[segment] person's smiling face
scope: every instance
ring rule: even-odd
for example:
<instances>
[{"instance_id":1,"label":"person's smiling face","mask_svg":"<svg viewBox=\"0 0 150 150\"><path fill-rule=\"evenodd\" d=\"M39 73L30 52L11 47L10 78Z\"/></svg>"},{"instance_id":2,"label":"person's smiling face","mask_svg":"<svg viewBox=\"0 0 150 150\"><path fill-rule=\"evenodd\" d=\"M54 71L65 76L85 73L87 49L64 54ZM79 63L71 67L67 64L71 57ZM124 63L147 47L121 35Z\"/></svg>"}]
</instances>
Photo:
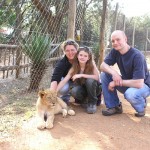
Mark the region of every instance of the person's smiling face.
<instances>
[{"instance_id":1,"label":"person's smiling face","mask_svg":"<svg viewBox=\"0 0 150 150\"><path fill-rule=\"evenodd\" d=\"M74 45L67 45L65 48L64 52L66 56L68 59L69 60L73 60L75 56L75 55L77 52L77 50Z\"/></svg>"},{"instance_id":2,"label":"person's smiling face","mask_svg":"<svg viewBox=\"0 0 150 150\"><path fill-rule=\"evenodd\" d=\"M88 53L84 51L80 51L77 57L79 62L79 63L86 64L86 63L89 59L89 54Z\"/></svg>"},{"instance_id":3,"label":"person's smiling face","mask_svg":"<svg viewBox=\"0 0 150 150\"><path fill-rule=\"evenodd\" d=\"M112 46L115 50L120 51L124 49L127 43L127 39L126 36L121 32L117 31L113 33L111 37Z\"/></svg>"}]
</instances>

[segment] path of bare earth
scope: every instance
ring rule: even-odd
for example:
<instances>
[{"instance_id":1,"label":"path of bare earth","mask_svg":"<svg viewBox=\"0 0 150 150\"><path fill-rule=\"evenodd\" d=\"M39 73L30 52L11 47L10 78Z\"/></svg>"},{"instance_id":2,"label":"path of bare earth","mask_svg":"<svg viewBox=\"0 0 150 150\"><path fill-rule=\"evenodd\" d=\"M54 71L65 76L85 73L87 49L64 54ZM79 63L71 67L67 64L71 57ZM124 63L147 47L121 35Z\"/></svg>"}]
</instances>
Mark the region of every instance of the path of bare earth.
<instances>
[{"instance_id":1,"label":"path of bare earth","mask_svg":"<svg viewBox=\"0 0 150 150\"><path fill-rule=\"evenodd\" d=\"M121 150L149 150L150 142L150 104L148 103L146 115L145 117L139 118L135 117L133 108L123 98L120 94L123 104L123 108L124 110L123 114L106 117L101 115L101 109L104 108L104 104L98 107L98 111L94 114L87 114L84 109L79 106L74 106L74 110L76 111L76 116L69 116L66 118L62 118L62 116L58 115L55 117L54 128L50 130L46 130L42 131L36 129L36 121L35 116L24 122L22 126L11 131L10 136L5 139L1 139L0 148L2 150ZM149 103L150 99L149 97Z\"/></svg>"},{"instance_id":2,"label":"path of bare earth","mask_svg":"<svg viewBox=\"0 0 150 150\"><path fill-rule=\"evenodd\" d=\"M37 97L37 94L20 94L20 90L25 88L28 84L26 79L21 79L16 81L7 82L0 83L1 88L0 101L0 150L142 150L149 150L150 142L150 96L148 99L148 104L146 109L146 113L145 117L139 118L134 116L135 111L130 105L124 98L122 94L118 94L123 104L123 114L106 117L101 114L101 110L105 107L104 104L100 106L95 114L87 114L84 109L79 106L72 106L76 112L76 116L69 116L63 119L61 115L56 115L53 129L41 131L36 128L35 109L35 105ZM147 58L150 66L150 55ZM46 78L48 79L50 75Z\"/></svg>"}]
</instances>

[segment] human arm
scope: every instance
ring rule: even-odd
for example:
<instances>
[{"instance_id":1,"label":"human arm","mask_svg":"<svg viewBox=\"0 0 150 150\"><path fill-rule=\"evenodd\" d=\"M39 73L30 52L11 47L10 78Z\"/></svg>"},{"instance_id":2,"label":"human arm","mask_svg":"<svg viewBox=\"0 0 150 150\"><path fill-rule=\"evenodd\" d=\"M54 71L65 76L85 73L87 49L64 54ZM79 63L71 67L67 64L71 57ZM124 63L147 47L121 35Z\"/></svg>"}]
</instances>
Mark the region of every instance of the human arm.
<instances>
[{"instance_id":1,"label":"human arm","mask_svg":"<svg viewBox=\"0 0 150 150\"><path fill-rule=\"evenodd\" d=\"M62 87L68 82L71 77L72 69L70 69L68 73L63 80L60 81L57 87L56 91L59 92Z\"/></svg>"},{"instance_id":2,"label":"human arm","mask_svg":"<svg viewBox=\"0 0 150 150\"><path fill-rule=\"evenodd\" d=\"M95 63L96 62L93 62L94 70L93 69L93 74L75 74L72 78L73 81L75 81L75 79L80 78L91 78L95 80L99 81L99 72L97 67Z\"/></svg>"},{"instance_id":3,"label":"human arm","mask_svg":"<svg viewBox=\"0 0 150 150\"><path fill-rule=\"evenodd\" d=\"M74 76L73 74L72 80L75 81L75 79L82 78L91 78L97 80L98 80L96 76L95 75L81 74L75 74Z\"/></svg>"},{"instance_id":4,"label":"human arm","mask_svg":"<svg viewBox=\"0 0 150 150\"><path fill-rule=\"evenodd\" d=\"M112 78L115 83L116 86L122 86L122 79L119 73L114 69L104 62L103 61L100 67L101 71L105 72L113 76L112 77Z\"/></svg>"},{"instance_id":5,"label":"human arm","mask_svg":"<svg viewBox=\"0 0 150 150\"><path fill-rule=\"evenodd\" d=\"M65 77L70 69L71 68L71 64L70 64L65 56L59 61L58 61L54 69L52 76L51 82L50 89L55 90L56 90L58 85L62 78L63 77Z\"/></svg>"},{"instance_id":6,"label":"human arm","mask_svg":"<svg viewBox=\"0 0 150 150\"><path fill-rule=\"evenodd\" d=\"M63 59L57 62L52 75L51 80L50 89L52 90L56 90L59 82L60 82L62 77L63 77L63 71L64 73L63 67L64 63Z\"/></svg>"},{"instance_id":7,"label":"human arm","mask_svg":"<svg viewBox=\"0 0 150 150\"><path fill-rule=\"evenodd\" d=\"M52 81L50 86L50 90L56 90L58 85L57 81Z\"/></svg>"},{"instance_id":8,"label":"human arm","mask_svg":"<svg viewBox=\"0 0 150 150\"><path fill-rule=\"evenodd\" d=\"M129 87L138 88L142 88L144 84L144 79L131 79L127 80L122 80L122 86Z\"/></svg>"},{"instance_id":9,"label":"human arm","mask_svg":"<svg viewBox=\"0 0 150 150\"><path fill-rule=\"evenodd\" d=\"M126 80L122 80L122 86L127 87L140 88L142 88L144 84L144 79L130 79ZM114 91L115 86L117 86L114 81L111 81L109 84L108 88L110 91Z\"/></svg>"}]
</instances>

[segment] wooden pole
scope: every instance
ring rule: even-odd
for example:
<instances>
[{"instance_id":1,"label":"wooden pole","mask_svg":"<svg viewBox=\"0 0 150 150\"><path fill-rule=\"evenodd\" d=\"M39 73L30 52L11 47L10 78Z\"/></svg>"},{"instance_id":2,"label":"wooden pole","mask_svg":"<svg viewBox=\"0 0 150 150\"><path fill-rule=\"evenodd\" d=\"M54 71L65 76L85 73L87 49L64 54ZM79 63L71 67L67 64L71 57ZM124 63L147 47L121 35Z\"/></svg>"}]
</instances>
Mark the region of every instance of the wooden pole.
<instances>
[{"instance_id":1,"label":"wooden pole","mask_svg":"<svg viewBox=\"0 0 150 150\"><path fill-rule=\"evenodd\" d=\"M127 16L123 15L123 30L125 33L126 21L126 17Z\"/></svg>"},{"instance_id":2,"label":"wooden pole","mask_svg":"<svg viewBox=\"0 0 150 150\"><path fill-rule=\"evenodd\" d=\"M119 5L120 4L116 3L115 13L114 22L114 26L113 31L117 29L117 24L118 12Z\"/></svg>"},{"instance_id":3,"label":"wooden pole","mask_svg":"<svg viewBox=\"0 0 150 150\"><path fill-rule=\"evenodd\" d=\"M148 42L147 44L148 40L147 41L148 37L148 29L146 30L146 34L145 47L145 53L147 50L147 46Z\"/></svg>"},{"instance_id":4,"label":"wooden pole","mask_svg":"<svg viewBox=\"0 0 150 150\"><path fill-rule=\"evenodd\" d=\"M69 0L69 4L68 19L68 24L67 35L67 39L70 39L68 38L74 39L75 37L75 25L76 11L76 0Z\"/></svg>"},{"instance_id":5,"label":"wooden pole","mask_svg":"<svg viewBox=\"0 0 150 150\"><path fill-rule=\"evenodd\" d=\"M135 37L135 20L134 23L133 29L132 40L132 47L134 47Z\"/></svg>"},{"instance_id":6,"label":"wooden pole","mask_svg":"<svg viewBox=\"0 0 150 150\"><path fill-rule=\"evenodd\" d=\"M103 7L102 20L101 18L102 22L101 20L100 34L100 50L99 55L100 53L99 66L98 67L100 71L100 66L103 61L104 57L105 45L105 32L106 20L107 6L107 0L103 0Z\"/></svg>"}]
</instances>

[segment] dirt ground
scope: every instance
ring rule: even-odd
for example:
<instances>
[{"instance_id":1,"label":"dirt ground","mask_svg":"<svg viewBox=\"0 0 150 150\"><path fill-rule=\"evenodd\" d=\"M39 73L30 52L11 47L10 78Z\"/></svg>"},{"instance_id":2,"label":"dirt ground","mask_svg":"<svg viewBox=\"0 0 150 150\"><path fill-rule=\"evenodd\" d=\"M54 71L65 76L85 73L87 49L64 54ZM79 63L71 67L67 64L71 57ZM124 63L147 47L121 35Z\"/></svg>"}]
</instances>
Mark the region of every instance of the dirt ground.
<instances>
[{"instance_id":1,"label":"dirt ground","mask_svg":"<svg viewBox=\"0 0 150 150\"><path fill-rule=\"evenodd\" d=\"M28 84L27 79L19 79L0 83L0 146L0 150L142 150L149 150L150 142L150 96L148 99L148 104L146 109L146 113L145 117L139 118L134 116L135 111L130 105L124 98L122 94L118 94L123 105L123 114L116 115L107 117L101 114L101 110L105 107L104 103L99 106L95 114L87 114L84 109L79 106L73 106L73 107L77 115L73 116L67 116L67 118L63 118L61 114L55 116L54 129L41 131L36 128L35 105L37 98L37 93L26 93L21 90L27 88ZM51 84L47 82L50 76L50 74L43 80L46 81L47 87ZM150 56L148 57L149 64L150 66Z\"/></svg>"},{"instance_id":2,"label":"dirt ground","mask_svg":"<svg viewBox=\"0 0 150 150\"><path fill-rule=\"evenodd\" d=\"M141 118L134 117L134 111L127 101L123 99L122 95L120 95L123 105L123 110L124 110L123 114L116 115L107 117L101 115L101 110L105 107L103 103L100 107L99 105L97 112L94 114L87 114L84 109L79 106L75 106L73 107L76 112L76 116L69 116L66 118L62 118L61 114L55 116L54 129L41 131L36 128L36 120L34 115L20 126L15 128L9 132L9 136L1 138L0 145L0 150L121 150L149 150L150 142L150 97L149 102L147 108L146 116Z\"/></svg>"}]
</instances>

